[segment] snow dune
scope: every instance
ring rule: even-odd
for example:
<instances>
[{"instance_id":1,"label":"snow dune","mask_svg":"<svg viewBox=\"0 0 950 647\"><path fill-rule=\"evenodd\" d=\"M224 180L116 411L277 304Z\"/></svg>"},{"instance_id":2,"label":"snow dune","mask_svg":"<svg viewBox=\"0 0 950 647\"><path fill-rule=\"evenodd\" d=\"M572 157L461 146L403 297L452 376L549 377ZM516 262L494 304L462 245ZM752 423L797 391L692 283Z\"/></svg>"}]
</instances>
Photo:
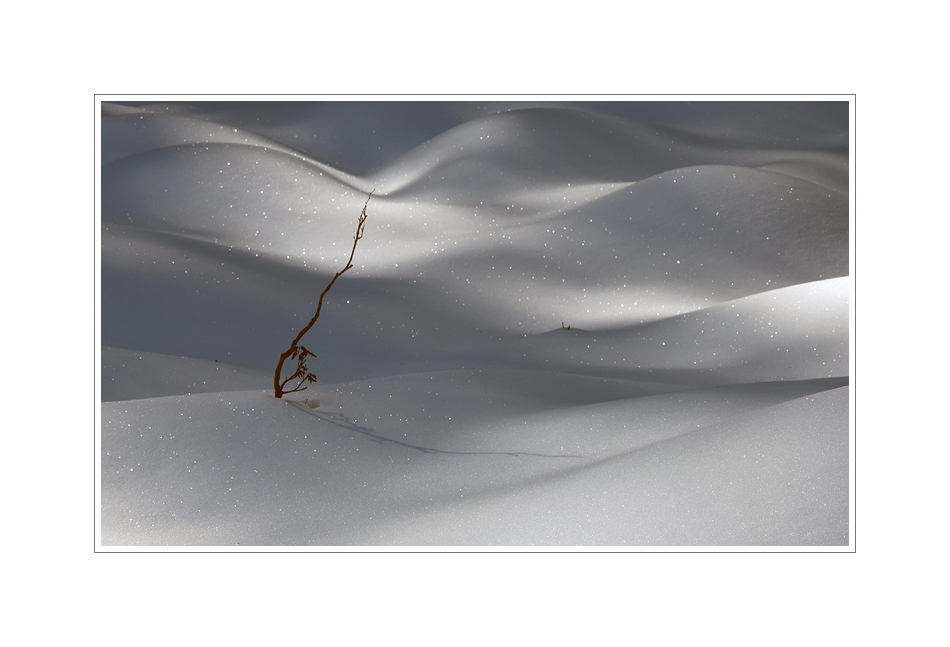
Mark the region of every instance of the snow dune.
<instances>
[{"instance_id":1,"label":"snow dune","mask_svg":"<svg viewBox=\"0 0 950 647\"><path fill-rule=\"evenodd\" d=\"M736 119L749 106L668 107L675 120L633 118L659 106L448 104L261 104L102 105L102 397L101 540L103 546L849 546L849 335L847 105L757 105L757 120ZM304 338L319 384L276 401L271 386L277 356L312 315L321 289L347 259L358 213L372 189L367 226L351 270L332 288L316 327Z\"/></svg>"}]
</instances>

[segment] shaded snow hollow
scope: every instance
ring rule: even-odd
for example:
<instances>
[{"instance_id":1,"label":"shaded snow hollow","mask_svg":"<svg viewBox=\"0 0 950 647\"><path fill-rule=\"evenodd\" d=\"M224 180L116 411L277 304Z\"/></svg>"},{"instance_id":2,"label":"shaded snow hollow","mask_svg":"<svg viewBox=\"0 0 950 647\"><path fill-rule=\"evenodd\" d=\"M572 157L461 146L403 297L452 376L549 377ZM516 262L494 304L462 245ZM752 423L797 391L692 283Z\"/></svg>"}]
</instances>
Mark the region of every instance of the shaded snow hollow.
<instances>
[{"instance_id":1,"label":"shaded snow hollow","mask_svg":"<svg viewBox=\"0 0 950 647\"><path fill-rule=\"evenodd\" d=\"M849 309L847 104L768 104L751 120L740 120L743 104L724 104L662 123L638 118L638 104L617 104L613 115L586 105L395 104L310 104L102 104L102 314L101 544L113 546L849 546ZM367 226L352 268L330 291L317 324L304 339L319 383L277 401L271 387L277 357L313 313L321 290L346 261L359 211L371 189Z\"/></svg>"}]
</instances>

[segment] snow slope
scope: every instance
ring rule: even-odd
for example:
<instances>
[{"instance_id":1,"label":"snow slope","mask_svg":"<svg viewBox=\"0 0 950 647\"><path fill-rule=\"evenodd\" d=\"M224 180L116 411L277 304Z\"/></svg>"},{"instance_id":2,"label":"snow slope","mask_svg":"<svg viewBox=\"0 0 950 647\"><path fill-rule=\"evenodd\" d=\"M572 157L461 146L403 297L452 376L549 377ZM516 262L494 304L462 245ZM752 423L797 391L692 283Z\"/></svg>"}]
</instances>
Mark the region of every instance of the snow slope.
<instances>
[{"instance_id":1,"label":"snow slope","mask_svg":"<svg viewBox=\"0 0 950 647\"><path fill-rule=\"evenodd\" d=\"M849 226L847 104L622 104L322 103L262 104L102 104L101 230L102 312L101 542L103 546L849 546ZM353 268L334 285L315 328L304 338L319 384L276 401L271 385L276 358L313 314L320 291L347 260L358 214L371 190L365 237L358 245Z\"/></svg>"}]
</instances>

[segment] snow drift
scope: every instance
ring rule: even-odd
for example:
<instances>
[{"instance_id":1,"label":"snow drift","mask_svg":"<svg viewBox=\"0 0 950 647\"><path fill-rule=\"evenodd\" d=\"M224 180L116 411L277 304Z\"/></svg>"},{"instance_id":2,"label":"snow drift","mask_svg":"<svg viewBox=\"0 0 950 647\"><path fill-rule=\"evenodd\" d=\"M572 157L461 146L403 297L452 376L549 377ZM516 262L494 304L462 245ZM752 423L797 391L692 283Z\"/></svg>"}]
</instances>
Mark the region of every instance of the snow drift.
<instances>
[{"instance_id":1,"label":"snow drift","mask_svg":"<svg viewBox=\"0 0 950 647\"><path fill-rule=\"evenodd\" d=\"M325 104L101 104L102 312L101 542L103 546L849 546L849 226L847 104L670 104L664 121L660 104ZM330 291L320 319L305 339L319 384L278 401L269 387L278 355L312 315L321 289L346 260L359 210L375 188L353 267Z\"/></svg>"}]
</instances>

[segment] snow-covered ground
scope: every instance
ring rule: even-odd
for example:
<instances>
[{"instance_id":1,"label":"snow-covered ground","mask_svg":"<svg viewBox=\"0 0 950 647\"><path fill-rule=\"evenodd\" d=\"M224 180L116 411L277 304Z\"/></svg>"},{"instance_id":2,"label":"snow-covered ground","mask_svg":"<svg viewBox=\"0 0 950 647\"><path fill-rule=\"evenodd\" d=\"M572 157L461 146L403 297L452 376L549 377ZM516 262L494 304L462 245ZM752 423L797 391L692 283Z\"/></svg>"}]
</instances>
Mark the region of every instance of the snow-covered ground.
<instances>
[{"instance_id":1,"label":"snow-covered ground","mask_svg":"<svg viewBox=\"0 0 950 647\"><path fill-rule=\"evenodd\" d=\"M847 102L573 103L103 103L101 109L101 546L817 546L846 548L850 545L849 342L849 108ZM316 324L303 340L319 383L278 400L271 385L278 356L313 315L321 290L347 260L358 216L371 190L366 227L351 269L333 286Z\"/></svg>"}]
</instances>

